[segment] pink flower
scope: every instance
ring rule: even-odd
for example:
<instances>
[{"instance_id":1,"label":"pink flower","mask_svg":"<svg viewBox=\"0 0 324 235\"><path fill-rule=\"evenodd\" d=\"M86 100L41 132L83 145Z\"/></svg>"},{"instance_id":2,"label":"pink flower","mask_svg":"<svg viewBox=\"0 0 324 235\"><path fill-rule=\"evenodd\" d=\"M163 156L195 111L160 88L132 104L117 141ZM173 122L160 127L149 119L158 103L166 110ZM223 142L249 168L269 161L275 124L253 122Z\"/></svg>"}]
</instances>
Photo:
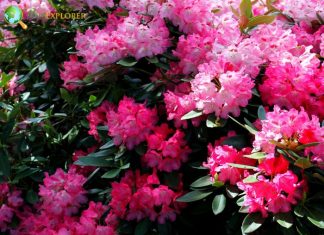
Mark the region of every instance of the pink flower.
<instances>
[{"instance_id":1,"label":"pink flower","mask_svg":"<svg viewBox=\"0 0 324 235\"><path fill-rule=\"evenodd\" d=\"M190 152L189 146L186 146L186 142L184 139L184 133L178 130L174 131L171 129L169 129L167 124L162 124L161 126L153 128L154 133L147 136L148 149L144 156L143 155L142 161L148 166L153 168L156 167L161 171L170 172L174 170L178 170L181 166L181 164L187 160L187 157Z\"/></svg>"},{"instance_id":2,"label":"pink flower","mask_svg":"<svg viewBox=\"0 0 324 235\"><path fill-rule=\"evenodd\" d=\"M320 126L319 119L315 116L310 117L302 108L300 112L292 108L290 111L282 110L276 105L273 112L268 112L266 115L267 120L261 120L262 128L255 136L255 140L252 145L257 149L259 149L268 153L274 153L275 145L270 141L275 141L285 148L289 148L293 150L299 145L308 143L319 142L320 144L316 146L306 148L305 151L306 156L310 153L318 159L324 159L324 128Z\"/></svg>"},{"instance_id":3,"label":"pink flower","mask_svg":"<svg viewBox=\"0 0 324 235\"><path fill-rule=\"evenodd\" d=\"M72 168L79 174L86 176L90 174L95 168L96 167L86 166L73 165L75 164L71 165L70 168L71 170ZM94 152L97 148L97 146L94 146L89 148L88 147L87 151L79 150L77 150L74 152L72 157L73 161L76 161L81 158L88 155L89 154Z\"/></svg>"},{"instance_id":4,"label":"pink flower","mask_svg":"<svg viewBox=\"0 0 324 235\"><path fill-rule=\"evenodd\" d=\"M248 75L242 73L242 71L233 71L229 70L220 63L219 64L212 62L208 64L199 65L199 72L191 82L192 92L190 95L196 103L196 109L201 110L205 114L215 113L217 117L227 118L230 113L237 117L240 113L240 107L245 107L252 96L252 88L254 87L254 83Z\"/></svg>"},{"instance_id":5,"label":"pink flower","mask_svg":"<svg viewBox=\"0 0 324 235\"><path fill-rule=\"evenodd\" d=\"M112 0L85 0L88 5L91 9L95 6L99 8L105 8L109 7L110 8L114 6L114 1Z\"/></svg>"},{"instance_id":6,"label":"pink flower","mask_svg":"<svg viewBox=\"0 0 324 235\"><path fill-rule=\"evenodd\" d=\"M177 46L176 50L172 53L180 59L179 65L178 63L179 68L183 74L189 74L193 72L198 72L198 66L203 63L208 62L207 54L212 50L213 43L215 40L215 36L208 34L209 35L191 34L186 37L184 36L180 36Z\"/></svg>"},{"instance_id":7,"label":"pink flower","mask_svg":"<svg viewBox=\"0 0 324 235\"><path fill-rule=\"evenodd\" d=\"M139 221L145 218L149 218L152 222L157 220L160 223L164 223L168 220L173 222L176 218L176 215L180 212L181 206L177 206L175 200L179 193L172 190L165 185L161 185L158 180L151 180L157 177L156 172L153 172L153 175L141 175L137 170L135 174L131 171L128 171L122 179L120 183L112 182L112 199L109 205L111 208L111 212L107 219L107 223L115 224L116 218L125 219L129 221L134 220Z\"/></svg>"},{"instance_id":8,"label":"pink flower","mask_svg":"<svg viewBox=\"0 0 324 235\"><path fill-rule=\"evenodd\" d=\"M138 1L126 0L122 0L119 2L119 6L124 7L131 11L139 13L153 15L157 15L161 7L161 4L159 4L163 1L157 0L142 0Z\"/></svg>"},{"instance_id":9,"label":"pink flower","mask_svg":"<svg viewBox=\"0 0 324 235\"><path fill-rule=\"evenodd\" d=\"M11 48L15 46L16 42L17 42L16 37L11 31L4 29L0 29L0 36L1 34L0 41L0 47L2 47ZM0 8L1 10L1 6Z\"/></svg>"},{"instance_id":10,"label":"pink flower","mask_svg":"<svg viewBox=\"0 0 324 235\"><path fill-rule=\"evenodd\" d=\"M100 140L100 138L97 130L97 126L100 125L107 125L108 121L107 120L106 115L109 110L113 109L114 106L107 101L104 101L101 105L93 110L87 115L87 119L89 122L90 130L87 132L91 135L98 141Z\"/></svg>"},{"instance_id":11,"label":"pink flower","mask_svg":"<svg viewBox=\"0 0 324 235\"><path fill-rule=\"evenodd\" d=\"M70 55L69 59L71 60L69 61L64 62L64 70L60 72L61 79L65 82L63 86L70 91L79 87L81 86L75 83L83 79L88 74L88 70L86 68L85 64L82 63L78 61L78 57L75 55Z\"/></svg>"},{"instance_id":12,"label":"pink flower","mask_svg":"<svg viewBox=\"0 0 324 235\"><path fill-rule=\"evenodd\" d=\"M277 7L285 13L293 18L297 21L303 21L310 22L318 19L316 14L323 15L323 0L312 0L306 1L300 0L292 1L286 0L282 0L275 3L275 7Z\"/></svg>"},{"instance_id":13,"label":"pink flower","mask_svg":"<svg viewBox=\"0 0 324 235\"><path fill-rule=\"evenodd\" d=\"M86 192L83 188L83 185L87 179L83 176L78 174L71 170L66 173L61 169L57 169L54 175L49 176L47 172L45 175L44 184L40 186L39 194L42 198L42 208L48 212L46 213L51 213L55 215L65 215L69 216L76 213L81 205L87 201Z\"/></svg>"},{"instance_id":14,"label":"pink flower","mask_svg":"<svg viewBox=\"0 0 324 235\"><path fill-rule=\"evenodd\" d=\"M323 96L324 90L324 67L317 68L319 60L316 58L302 58L303 55L308 54L313 57L315 54L312 55L306 51L302 56L289 58L287 62L280 64L270 64L265 73L263 84L259 86L262 100L269 105L273 105L275 104L289 109L294 108L300 108L300 106L304 107L307 112L311 114L317 115L322 119L324 116L324 110L321 108L324 104L324 100Z\"/></svg>"},{"instance_id":15,"label":"pink flower","mask_svg":"<svg viewBox=\"0 0 324 235\"><path fill-rule=\"evenodd\" d=\"M18 77L15 73L13 77L12 77L8 83L9 94L10 96L14 96L19 94L25 90L26 89L24 85L23 84L19 84L17 83Z\"/></svg>"},{"instance_id":16,"label":"pink flower","mask_svg":"<svg viewBox=\"0 0 324 235\"><path fill-rule=\"evenodd\" d=\"M296 204L302 197L304 189L305 190L303 182L299 182L297 177L292 171L288 171L283 174L277 174L272 181L270 181L261 176L258 177L258 182L252 183L245 183L239 182L238 185L241 190L245 191L246 195L244 200L243 205L249 207L249 213L260 212L263 217L267 217L269 212L271 212L275 214L280 213L285 213L291 211L291 206Z\"/></svg>"},{"instance_id":17,"label":"pink flower","mask_svg":"<svg viewBox=\"0 0 324 235\"><path fill-rule=\"evenodd\" d=\"M232 185L234 185L241 180L248 174L248 170L241 169L227 165L230 163L240 164L254 166L256 162L255 160L244 157L242 155L248 155L252 152L250 148L245 148L240 151L237 150L231 146L223 145L225 146L217 146L213 147L210 143L208 146L209 156L206 163L204 163L204 166L210 169L210 175L212 176L212 180L217 180L225 183L228 182Z\"/></svg>"},{"instance_id":18,"label":"pink flower","mask_svg":"<svg viewBox=\"0 0 324 235\"><path fill-rule=\"evenodd\" d=\"M151 56L163 53L170 45L169 32L162 18L156 17L150 18L130 12L128 17L119 19L113 14L108 17L106 27L102 29L96 27L93 29L88 29L84 34L78 33L75 39L76 43L76 48L78 51L78 55L82 56L86 61L87 68L89 72L95 72L106 66L116 62L126 56L132 56L138 59L147 56Z\"/></svg>"},{"instance_id":19,"label":"pink flower","mask_svg":"<svg viewBox=\"0 0 324 235\"><path fill-rule=\"evenodd\" d=\"M161 11L161 16L170 19L174 25L179 26L179 29L185 33L189 34L190 33L199 33L207 30L211 27L213 23L213 19L217 17L212 11L213 9L217 9L219 5L215 1L207 0L190 0L186 1L178 0L169 0L163 4Z\"/></svg>"},{"instance_id":20,"label":"pink flower","mask_svg":"<svg viewBox=\"0 0 324 235\"><path fill-rule=\"evenodd\" d=\"M22 205L23 201L20 195L21 195L21 191L15 189L11 189L7 183L1 183L0 186L0 232L4 232L8 229L14 215Z\"/></svg>"},{"instance_id":21,"label":"pink flower","mask_svg":"<svg viewBox=\"0 0 324 235\"><path fill-rule=\"evenodd\" d=\"M109 135L113 137L115 145L125 144L128 149L133 149L137 145L145 140L146 136L153 128L158 119L156 109L150 109L146 108L144 104L140 104L136 103L133 99L125 96L119 103L117 110L109 109L106 115L107 124L109 129Z\"/></svg>"}]
</instances>

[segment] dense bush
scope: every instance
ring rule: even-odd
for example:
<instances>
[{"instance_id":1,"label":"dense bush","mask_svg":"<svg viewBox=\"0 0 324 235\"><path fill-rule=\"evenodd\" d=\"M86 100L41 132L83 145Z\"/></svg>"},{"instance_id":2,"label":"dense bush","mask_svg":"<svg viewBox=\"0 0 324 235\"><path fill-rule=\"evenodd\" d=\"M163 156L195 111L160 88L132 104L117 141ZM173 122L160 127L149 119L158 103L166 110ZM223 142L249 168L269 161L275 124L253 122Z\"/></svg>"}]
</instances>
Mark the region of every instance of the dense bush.
<instances>
[{"instance_id":1,"label":"dense bush","mask_svg":"<svg viewBox=\"0 0 324 235\"><path fill-rule=\"evenodd\" d=\"M323 234L324 224L323 190L324 178L324 72L323 64L324 49L324 0L230 0L120 0L75 0L57 1L1 0L0 5L0 69L0 231L4 234L136 234L264 234ZM4 10L11 5L17 5L22 9L28 29L24 30L18 25L9 25L4 20ZM88 14L85 19L51 19L50 13L83 12Z\"/></svg>"}]
</instances>

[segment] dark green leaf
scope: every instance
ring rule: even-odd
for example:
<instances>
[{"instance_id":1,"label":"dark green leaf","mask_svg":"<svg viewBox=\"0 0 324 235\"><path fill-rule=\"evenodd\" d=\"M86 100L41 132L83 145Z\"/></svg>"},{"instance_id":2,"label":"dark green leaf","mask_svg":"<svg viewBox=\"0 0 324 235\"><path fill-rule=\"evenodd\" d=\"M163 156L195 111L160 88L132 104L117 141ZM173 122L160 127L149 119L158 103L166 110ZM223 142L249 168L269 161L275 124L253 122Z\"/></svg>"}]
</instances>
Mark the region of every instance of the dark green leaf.
<instances>
[{"instance_id":1,"label":"dark green leaf","mask_svg":"<svg viewBox=\"0 0 324 235\"><path fill-rule=\"evenodd\" d=\"M186 120L195 118L200 116L204 114L203 113L202 111L195 110L193 110L189 112L183 116L182 116L181 120Z\"/></svg>"},{"instance_id":2,"label":"dark green leaf","mask_svg":"<svg viewBox=\"0 0 324 235\"><path fill-rule=\"evenodd\" d=\"M307 219L313 224L318 227L322 229L324 229L324 214L319 211L320 210L312 209L308 208L307 213Z\"/></svg>"},{"instance_id":3,"label":"dark green leaf","mask_svg":"<svg viewBox=\"0 0 324 235\"><path fill-rule=\"evenodd\" d=\"M263 106L259 106L258 111L258 118L261 120L266 120L266 112Z\"/></svg>"},{"instance_id":4,"label":"dark green leaf","mask_svg":"<svg viewBox=\"0 0 324 235\"><path fill-rule=\"evenodd\" d=\"M150 229L152 223L151 222L149 219L146 219L137 224L137 226L136 226L134 235L143 235L147 234L147 233Z\"/></svg>"},{"instance_id":5,"label":"dark green leaf","mask_svg":"<svg viewBox=\"0 0 324 235\"><path fill-rule=\"evenodd\" d=\"M100 147L101 150L110 148L114 146L114 144L113 140L108 141L105 145L104 145Z\"/></svg>"},{"instance_id":6,"label":"dark green leaf","mask_svg":"<svg viewBox=\"0 0 324 235\"><path fill-rule=\"evenodd\" d=\"M229 198L234 198L239 195L240 191L239 190L236 186L229 185L227 186L226 187L226 192Z\"/></svg>"},{"instance_id":7,"label":"dark green leaf","mask_svg":"<svg viewBox=\"0 0 324 235\"><path fill-rule=\"evenodd\" d=\"M182 196L177 198L176 201L181 202L191 202L200 200L206 197L212 193L213 192L196 191L192 191Z\"/></svg>"},{"instance_id":8,"label":"dark green leaf","mask_svg":"<svg viewBox=\"0 0 324 235\"><path fill-rule=\"evenodd\" d=\"M255 231L263 225L264 219L261 215L257 213L252 213L254 214L249 214L244 218L241 229L243 233L251 233Z\"/></svg>"},{"instance_id":9,"label":"dark green leaf","mask_svg":"<svg viewBox=\"0 0 324 235\"><path fill-rule=\"evenodd\" d=\"M216 215L220 214L225 208L226 204L226 197L222 194L218 195L216 195L214 199L213 198L212 207L213 213Z\"/></svg>"},{"instance_id":10,"label":"dark green leaf","mask_svg":"<svg viewBox=\"0 0 324 235\"><path fill-rule=\"evenodd\" d=\"M245 136L241 135L236 135L238 136L233 136L226 139L222 142L222 145L227 145L235 147L233 148L241 149L247 146L247 140Z\"/></svg>"},{"instance_id":11,"label":"dark green leaf","mask_svg":"<svg viewBox=\"0 0 324 235\"><path fill-rule=\"evenodd\" d=\"M4 150L0 150L0 170L2 173L2 175L6 176L10 176L11 169L9 159L9 157Z\"/></svg>"},{"instance_id":12,"label":"dark green leaf","mask_svg":"<svg viewBox=\"0 0 324 235\"><path fill-rule=\"evenodd\" d=\"M38 200L38 195L35 191L31 190L29 190L26 195L26 201L31 204L35 204Z\"/></svg>"},{"instance_id":13,"label":"dark green leaf","mask_svg":"<svg viewBox=\"0 0 324 235\"><path fill-rule=\"evenodd\" d=\"M131 67L137 64L137 60L134 58L128 57L130 58L125 58L117 62L117 64L121 65L125 67Z\"/></svg>"},{"instance_id":14,"label":"dark green leaf","mask_svg":"<svg viewBox=\"0 0 324 235\"><path fill-rule=\"evenodd\" d=\"M283 227L289 229L291 226L292 228L293 222L293 218L291 213L277 213L279 214L275 214L274 217L277 223L281 225Z\"/></svg>"},{"instance_id":15,"label":"dark green leaf","mask_svg":"<svg viewBox=\"0 0 324 235\"><path fill-rule=\"evenodd\" d=\"M212 185L213 181L212 183L211 178L208 174L208 176L204 176L200 178L193 182L190 186L195 188L204 187Z\"/></svg>"},{"instance_id":16,"label":"dark green leaf","mask_svg":"<svg viewBox=\"0 0 324 235\"><path fill-rule=\"evenodd\" d=\"M75 165L86 166L92 166L103 167L107 167L112 165L111 161L108 161L110 160L106 158L108 157L83 157L74 162Z\"/></svg>"},{"instance_id":17,"label":"dark green leaf","mask_svg":"<svg viewBox=\"0 0 324 235\"><path fill-rule=\"evenodd\" d=\"M103 175L102 178L111 179L117 177L121 171L121 169L114 169L110 170Z\"/></svg>"}]
</instances>

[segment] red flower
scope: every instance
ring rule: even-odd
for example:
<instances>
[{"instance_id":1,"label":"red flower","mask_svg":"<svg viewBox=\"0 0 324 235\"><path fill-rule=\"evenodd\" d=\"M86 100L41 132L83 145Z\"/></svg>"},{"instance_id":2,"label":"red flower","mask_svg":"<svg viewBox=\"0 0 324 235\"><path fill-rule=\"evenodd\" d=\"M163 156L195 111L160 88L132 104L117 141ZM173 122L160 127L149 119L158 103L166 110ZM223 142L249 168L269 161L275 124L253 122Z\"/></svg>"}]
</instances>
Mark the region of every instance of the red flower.
<instances>
[{"instance_id":1,"label":"red flower","mask_svg":"<svg viewBox=\"0 0 324 235\"><path fill-rule=\"evenodd\" d=\"M266 174L274 176L273 175L284 173L287 172L289 166L289 162L281 155L279 157L275 157L271 156L272 157L268 157L259 165L259 169L263 170Z\"/></svg>"}]
</instances>

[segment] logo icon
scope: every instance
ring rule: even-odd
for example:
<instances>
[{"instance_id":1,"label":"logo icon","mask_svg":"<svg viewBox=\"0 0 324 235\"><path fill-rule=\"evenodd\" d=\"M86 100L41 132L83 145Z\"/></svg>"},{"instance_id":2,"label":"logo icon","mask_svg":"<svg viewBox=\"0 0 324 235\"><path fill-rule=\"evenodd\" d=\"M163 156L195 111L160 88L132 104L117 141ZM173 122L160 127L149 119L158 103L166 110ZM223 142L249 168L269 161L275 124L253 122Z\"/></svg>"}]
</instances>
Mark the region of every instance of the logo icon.
<instances>
[{"instance_id":1,"label":"logo icon","mask_svg":"<svg viewBox=\"0 0 324 235\"><path fill-rule=\"evenodd\" d=\"M27 29L27 25L23 22L22 23L23 14L22 10L17 6L8 6L10 7L6 8L4 16L6 22L10 24L18 24L25 30Z\"/></svg>"}]
</instances>

